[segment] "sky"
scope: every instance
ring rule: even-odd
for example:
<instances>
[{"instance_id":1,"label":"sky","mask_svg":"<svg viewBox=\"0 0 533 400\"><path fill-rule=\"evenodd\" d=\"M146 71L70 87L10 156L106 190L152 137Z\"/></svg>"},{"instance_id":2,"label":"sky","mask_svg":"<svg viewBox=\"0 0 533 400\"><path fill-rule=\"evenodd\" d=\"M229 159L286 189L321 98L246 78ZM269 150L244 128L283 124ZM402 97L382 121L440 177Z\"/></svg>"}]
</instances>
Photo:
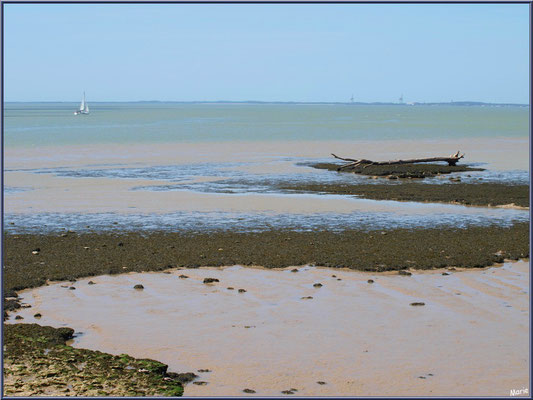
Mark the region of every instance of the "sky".
<instances>
[{"instance_id":1,"label":"sky","mask_svg":"<svg viewBox=\"0 0 533 400\"><path fill-rule=\"evenodd\" d=\"M478 101L504 103L529 103L529 4L8 4L4 4L4 101L79 101L84 90L88 101L207 101L230 100L347 102L353 94L355 102L397 102L402 94L405 102Z\"/></svg>"}]
</instances>

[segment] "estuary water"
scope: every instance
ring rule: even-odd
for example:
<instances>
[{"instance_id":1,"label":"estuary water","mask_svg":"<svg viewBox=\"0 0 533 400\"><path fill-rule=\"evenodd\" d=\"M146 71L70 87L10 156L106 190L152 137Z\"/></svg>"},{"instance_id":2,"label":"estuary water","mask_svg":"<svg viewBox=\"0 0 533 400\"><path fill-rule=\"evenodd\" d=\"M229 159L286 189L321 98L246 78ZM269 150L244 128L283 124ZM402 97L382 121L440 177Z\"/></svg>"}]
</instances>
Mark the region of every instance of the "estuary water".
<instances>
[{"instance_id":1,"label":"estuary water","mask_svg":"<svg viewBox=\"0 0 533 400\"><path fill-rule=\"evenodd\" d=\"M275 182L347 182L384 183L386 179L368 180L362 177L311 168L308 163L333 160L330 154L375 160L449 155L459 150L466 153L464 163L487 170L462 176L463 182L529 183L528 133L529 107L434 106L323 104L201 104L159 103L91 103L91 115L73 116L76 103L7 103L4 112L4 185L6 230L13 231L99 230L132 228L139 229L268 229L274 227L289 227L295 229L316 229L325 225L335 230L350 225L381 229L387 226L422 226L486 224L491 223L505 224L529 219L528 211L507 209L492 210L461 206L373 201L349 197L287 193L275 188ZM449 184L448 176L420 182Z\"/></svg>"}]
</instances>

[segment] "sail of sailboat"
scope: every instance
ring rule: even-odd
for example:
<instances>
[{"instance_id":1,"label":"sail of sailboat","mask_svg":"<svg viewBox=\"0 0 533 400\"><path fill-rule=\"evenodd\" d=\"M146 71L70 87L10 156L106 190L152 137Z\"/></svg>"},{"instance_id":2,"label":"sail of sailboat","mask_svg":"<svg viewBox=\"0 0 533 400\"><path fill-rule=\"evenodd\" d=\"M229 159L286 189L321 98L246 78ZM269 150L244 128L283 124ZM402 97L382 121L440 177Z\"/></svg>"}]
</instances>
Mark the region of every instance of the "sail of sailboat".
<instances>
[{"instance_id":1,"label":"sail of sailboat","mask_svg":"<svg viewBox=\"0 0 533 400\"><path fill-rule=\"evenodd\" d=\"M84 91L83 96L79 109L74 112L75 115L85 114L89 114L89 108L85 98L85 93Z\"/></svg>"}]
</instances>

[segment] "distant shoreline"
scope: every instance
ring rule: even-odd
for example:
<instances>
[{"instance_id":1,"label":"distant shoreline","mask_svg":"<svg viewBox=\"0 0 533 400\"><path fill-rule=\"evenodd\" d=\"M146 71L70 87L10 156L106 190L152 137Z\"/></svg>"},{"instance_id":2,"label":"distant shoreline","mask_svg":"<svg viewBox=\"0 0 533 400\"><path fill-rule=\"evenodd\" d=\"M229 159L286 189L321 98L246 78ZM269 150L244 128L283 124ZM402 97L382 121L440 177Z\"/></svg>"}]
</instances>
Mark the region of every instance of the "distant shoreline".
<instances>
[{"instance_id":1,"label":"distant shoreline","mask_svg":"<svg viewBox=\"0 0 533 400\"><path fill-rule=\"evenodd\" d=\"M339 105L356 106L360 105L387 106L471 106L494 107L529 107L529 104L511 103L490 103L471 101L443 102L415 102L405 103L383 102L308 102L286 101L257 101L253 100L245 101L231 101L227 100L207 101L168 101L150 100L148 101L143 100L139 101L91 101L91 104L102 104L117 103L122 104L126 103L137 104L255 104L268 105L272 104L281 105ZM10 104L39 104L62 103L68 104L73 103L78 103L79 101L76 100L72 101L5 101L3 105Z\"/></svg>"}]
</instances>

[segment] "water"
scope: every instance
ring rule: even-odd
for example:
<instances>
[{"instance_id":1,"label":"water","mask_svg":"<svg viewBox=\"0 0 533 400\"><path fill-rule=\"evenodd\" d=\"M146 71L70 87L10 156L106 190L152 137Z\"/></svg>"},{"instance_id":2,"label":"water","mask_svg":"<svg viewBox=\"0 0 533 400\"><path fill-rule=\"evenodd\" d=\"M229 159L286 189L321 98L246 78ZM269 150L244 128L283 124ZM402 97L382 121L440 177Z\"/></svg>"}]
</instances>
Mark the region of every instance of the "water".
<instances>
[{"instance_id":1,"label":"water","mask_svg":"<svg viewBox=\"0 0 533 400\"><path fill-rule=\"evenodd\" d=\"M461 226L496 224L505 225L530 219L527 211L376 201L329 195L308 195L284 191L276 186L280 183L402 183L310 168L308 163L333 161L329 153L380 160L452 154L459 149L467 154L464 163L488 170L461 174L462 182L500 182L523 184L529 183L528 142L529 107L406 106L259 104L100 103L92 103L90 116L73 116L77 103L8 103L5 107L4 141L5 145L5 211L6 229L11 232L77 230L198 230L221 229L257 230L276 228L311 230L325 226L335 231L354 224L365 229L382 229L388 227ZM446 184L448 176L425 179L421 183Z\"/></svg>"},{"instance_id":2,"label":"water","mask_svg":"<svg viewBox=\"0 0 533 400\"><path fill-rule=\"evenodd\" d=\"M73 112L80 104L74 103L6 103L5 108L4 142L6 146L32 146L107 143L200 142L221 141L253 141L366 140L468 138L483 137L528 137L529 108L523 107L410 106L334 105L264 104L190 104L168 103L91 103L91 115L74 117Z\"/></svg>"}]
</instances>

